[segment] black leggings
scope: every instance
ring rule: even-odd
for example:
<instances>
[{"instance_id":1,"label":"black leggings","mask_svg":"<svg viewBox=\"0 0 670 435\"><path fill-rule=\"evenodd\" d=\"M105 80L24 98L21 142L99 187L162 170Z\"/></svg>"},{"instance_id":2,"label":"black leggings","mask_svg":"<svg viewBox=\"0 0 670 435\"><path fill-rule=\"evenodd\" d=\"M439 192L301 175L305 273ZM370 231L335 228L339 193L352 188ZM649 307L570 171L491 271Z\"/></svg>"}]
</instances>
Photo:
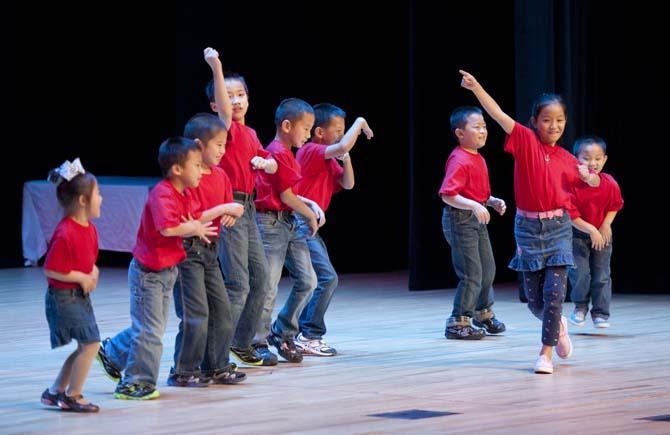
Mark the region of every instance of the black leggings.
<instances>
[{"instance_id":1,"label":"black leggings","mask_svg":"<svg viewBox=\"0 0 670 435\"><path fill-rule=\"evenodd\" d=\"M528 299L528 307L533 314L542 321L542 343L547 346L556 346L558 342L562 312L562 304L564 300L567 286L567 266L556 266L532 272L523 272L523 282L526 295Z\"/></svg>"}]
</instances>

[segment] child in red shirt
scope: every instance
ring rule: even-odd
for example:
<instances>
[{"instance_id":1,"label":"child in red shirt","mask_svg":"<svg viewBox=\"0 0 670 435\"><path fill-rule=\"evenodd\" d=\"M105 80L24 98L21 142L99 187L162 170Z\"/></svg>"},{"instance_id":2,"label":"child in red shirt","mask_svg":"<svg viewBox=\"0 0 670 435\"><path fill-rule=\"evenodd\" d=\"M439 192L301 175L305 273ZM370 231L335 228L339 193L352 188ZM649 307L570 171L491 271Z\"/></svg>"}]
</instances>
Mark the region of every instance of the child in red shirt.
<instances>
[{"instance_id":1,"label":"child in red shirt","mask_svg":"<svg viewBox=\"0 0 670 435\"><path fill-rule=\"evenodd\" d=\"M505 331L505 325L496 318L491 308L494 302L492 285L495 277L495 263L487 228L491 216L485 206L490 206L502 215L507 208L504 201L491 195L488 171L485 161L478 150L486 145L487 129L481 110L476 107L460 107L453 111L450 118L451 128L459 142L450 155L445 166L445 176L438 194L446 204L444 209L442 221L444 235L451 248L453 266L459 281L453 304L452 314L447 321L445 336L449 339L479 340L488 333L497 334ZM470 322L474 316L474 327Z\"/></svg>"},{"instance_id":2,"label":"child in red shirt","mask_svg":"<svg viewBox=\"0 0 670 435\"><path fill-rule=\"evenodd\" d=\"M84 383L99 346L100 338L90 296L97 286L100 271L95 264L98 253L98 237L96 229L91 220L100 216L101 196L96 178L82 167L78 158L72 163L67 161L49 174L49 180L57 184L57 196L59 204L64 208L66 216L61 220L51 237L44 265L44 271L48 281L48 289L46 295L46 316L49 323L51 347L55 348L68 344L74 339L78 342L77 347L66 359L54 383L42 393L41 402L48 406L56 406L65 411L84 412L98 412L100 407L85 400L82 394Z\"/></svg>"},{"instance_id":3,"label":"child in red shirt","mask_svg":"<svg viewBox=\"0 0 670 435\"><path fill-rule=\"evenodd\" d=\"M596 187L600 182L598 175L590 172L586 166L581 164L568 152L556 144L563 133L567 119L566 108L560 96L552 94L543 94L536 101L531 112L530 129L516 122L504 112L472 75L461 70L462 77L461 86L472 91L488 114L499 124L508 135L504 149L515 157L514 185L517 214L515 220L515 237L517 244L517 252L510 264L511 269L524 273L524 281L529 310L542 321L542 347L534 368L535 373L553 373L552 355L554 346L560 358L566 359L572 354L572 343L568 334L567 319L562 316L562 306L567 286L567 268L573 266L571 221L567 211L571 206L571 188L582 180Z\"/></svg>"},{"instance_id":4,"label":"child in red shirt","mask_svg":"<svg viewBox=\"0 0 670 435\"><path fill-rule=\"evenodd\" d=\"M166 139L160 146L158 159L164 178L151 191L143 211L128 275L131 298L130 310L132 325L112 338L104 340L98 354L99 360L108 376L119 382L114 394L116 399L137 400L155 399L160 395L156 387L163 347L162 338L166 327L168 312L174 285L177 278L177 265L186 258L182 238L196 236L206 241L217 233L211 222L203 223L192 218L198 216L198 205L189 189L197 187L202 176L202 151L195 141L180 137Z\"/></svg>"},{"instance_id":5,"label":"child in red shirt","mask_svg":"<svg viewBox=\"0 0 670 435\"><path fill-rule=\"evenodd\" d=\"M364 118L358 117L345 135L345 121L346 113L341 109L331 104L318 104L314 106L315 121L312 133L315 140L302 146L296 154L296 159L301 168L302 179L295 186L296 193L315 202L319 209L325 212L329 206L333 194L341 189L352 189L354 185L354 172L349 152L355 144L358 137L363 131L369 140L374 135ZM324 317L338 283L338 276L330 260L324 240L317 234L306 239L309 250L311 262L317 277L317 286L307 305L302 312L299 319L299 333L295 340L296 347L305 355L333 356L337 353L336 349L328 345L323 338L326 332L326 327ZM338 164L338 159L342 161L342 165Z\"/></svg>"},{"instance_id":6,"label":"child in red shirt","mask_svg":"<svg viewBox=\"0 0 670 435\"><path fill-rule=\"evenodd\" d=\"M302 355L295 345L294 340L299 331L298 318L318 283L311 262L305 234L294 213L299 213L305 218L310 236L314 235L318 229L317 217L313 211L294 193L293 189L301 179L301 169L291 151L291 147L300 148L309 139L311 129L314 123L314 112L311 106L302 100L291 98L281 102L275 114L276 135L274 141L268 145L266 149L276 161L278 168L275 174L266 174L259 171L256 187L258 196L254 204L258 210L257 219L269 268L270 280L261 318L255 339L259 345L271 344L276 347L280 355L288 361L297 363L302 361ZM285 264L294 283L291 293L275 321L271 326L271 318L282 270Z\"/></svg>"},{"instance_id":7,"label":"child in red shirt","mask_svg":"<svg viewBox=\"0 0 670 435\"><path fill-rule=\"evenodd\" d=\"M243 363L249 365L276 365L278 360L264 342L252 344L269 285L269 275L268 266L256 220L256 209L254 205L254 189L257 172L271 174L277 171L277 164L267 151L262 147L254 130L246 125L245 117L249 107L249 91L244 77L228 71L224 76L218 52L208 47L205 51L205 59L212 69L213 77L206 89L211 109L219 114L228 131L225 155L221 159L220 165L231 181L234 200L244 207L244 214L239 218L234 226L222 228L220 236L219 257L231 306L231 316L236 329L231 349L233 356Z\"/></svg>"},{"instance_id":8,"label":"child in red shirt","mask_svg":"<svg viewBox=\"0 0 670 435\"><path fill-rule=\"evenodd\" d=\"M611 225L618 212L624 207L620 188L612 176L601 172L607 160L605 140L595 136L586 136L576 140L573 150L574 154L582 164L588 165L589 169L599 174L601 181L600 186L592 187L585 183L581 183L574 187L573 238L573 252L576 268L570 269L568 275L572 290L571 295L575 308L569 320L573 324L582 328L585 323L585 318L589 310L589 302L592 302L591 315L594 326L598 328L609 328L611 293L610 261L612 253L612 232Z\"/></svg>"}]
</instances>

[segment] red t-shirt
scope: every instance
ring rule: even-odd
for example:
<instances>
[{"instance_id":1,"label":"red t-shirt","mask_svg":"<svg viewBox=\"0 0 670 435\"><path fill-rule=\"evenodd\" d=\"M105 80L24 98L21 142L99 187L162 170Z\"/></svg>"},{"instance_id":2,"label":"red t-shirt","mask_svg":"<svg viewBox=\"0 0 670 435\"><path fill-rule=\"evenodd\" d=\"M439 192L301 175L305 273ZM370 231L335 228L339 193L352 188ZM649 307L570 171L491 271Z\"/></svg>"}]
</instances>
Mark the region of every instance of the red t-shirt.
<instances>
[{"instance_id":1,"label":"red t-shirt","mask_svg":"<svg viewBox=\"0 0 670 435\"><path fill-rule=\"evenodd\" d=\"M312 200L316 202L325 213L329 205L333 194L341 189L340 181L344 172L344 168L339 164L335 158L325 159L327 145L324 145L310 142L302 146L298 151L296 155L296 160L300 166L302 176L302 180L297 183L295 187L296 193Z\"/></svg>"},{"instance_id":2,"label":"red t-shirt","mask_svg":"<svg viewBox=\"0 0 670 435\"><path fill-rule=\"evenodd\" d=\"M598 228L602 225L604 219L608 212L621 210L623 207L623 200L619 186L612 176L601 172L599 175L601 180L600 185L596 187L592 187L583 182L577 185L574 189L574 210L570 210L570 214L573 219L579 217Z\"/></svg>"},{"instance_id":3,"label":"red t-shirt","mask_svg":"<svg viewBox=\"0 0 670 435\"><path fill-rule=\"evenodd\" d=\"M135 245L132 252L135 258L145 266L155 271L176 265L184 259L186 255L183 246L182 237L164 237L159 231L179 226L182 222L182 216L186 216L190 213L193 218L197 218L199 214L199 205L188 189L183 194L178 192L168 179L164 179L151 190L143 211Z\"/></svg>"},{"instance_id":4,"label":"red t-shirt","mask_svg":"<svg viewBox=\"0 0 670 435\"><path fill-rule=\"evenodd\" d=\"M58 224L51 238L47 252L44 268L64 275L74 271L90 274L92 271L98 256L98 236L96 228L90 220L88 226L84 226L69 217L65 217ZM81 284L60 281L48 277L47 281L50 287L61 289L79 288Z\"/></svg>"},{"instance_id":5,"label":"red t-shirt","mask_svg":"<svg viewBox=\"0 0 670 435\"><path fill-rule=\"evenodd\" d=\"M250 163L253 157L259 156L265 158L270 154L263 149L254 130L234 120L228 132L226 147L226 151L219 165L223 169L230 179L232 186L232 190L251 194L254 188L256 172Z\"/></svg>"},{"instance_id":6,"label":"red t-shirt","mask_svg":"<svg viewBox=\"0 0 670 435\"><path fill-rule=\"evenodd\" d=\"M216 206L222 204L233 202L232 187L229 179L224 170L219 167L211 167L211 174L207 174L203 173L198 187L194 189L188 189L195 199L199 207L199 214ZM219 231L221 217L217 217L213 222L214 227Z\"/></svg>"},{"instance_id":7,"label":"red t-shirt","mask_svg":"<svg viewBox=\"0 0 670 435\"><path fill-rule=\"evenodd\" d=\"M445 167L445 176L439 191L440 196L444 195L451 196L460 195L471 200L481 203L486 202L491 195L487 165L484 159L479 153L474 154L464 150L461 146L457 146L452 152L447 160Z\"/></svg>"},{"instance_id":8,"label":"red t-shirt","mask_svg":"<svg viewBox=\"0 0 670 435\"><path fill-rule=\"evenodd\" d=\"M258 171L256 183L257 198L255 201L256 208L260 211L274 210L276 211L291 210L289 206L283 203L280 198L280 194L289 188L293 188L301 179L301 168L290 149L277 140L273 140L266 148L277 163L278 168L275 174L268 174L263 171Z\"/></svg>"},{"instance_id":9,"label":"red t-shirt","mask_svg":"<svg viewBox=\"0 0 670 435\"><path fill-rule=\"evenodd\" d=\"M532 130L516 122L513 131L506 138L504 149L515 157L514 182L515 198L517 207L523 210L537 212L559 209L571 209L571 190L580 182L577 159L571 154L559 145L550 146L542 143Z\"/></svg>"}]
</instances>

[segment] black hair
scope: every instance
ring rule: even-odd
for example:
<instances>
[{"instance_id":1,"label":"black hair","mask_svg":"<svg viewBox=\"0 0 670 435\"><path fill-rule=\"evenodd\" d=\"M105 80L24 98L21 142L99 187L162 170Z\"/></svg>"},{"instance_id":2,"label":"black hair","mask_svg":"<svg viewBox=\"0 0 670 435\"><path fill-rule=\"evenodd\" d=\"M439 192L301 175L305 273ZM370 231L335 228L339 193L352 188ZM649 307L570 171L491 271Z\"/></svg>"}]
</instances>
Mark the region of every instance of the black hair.
<instances>
[{"instance_id":1,"label":"black hair","mask_svg":"<svg viewBox=\"0 0 670 435\"><path fill-rule=\"evenodd\" d=\"M158 162L164 177L168 176L173 165L177 164L181 166L185 163L188 158L188 153L192 151L200 151L200 148L194 140L182 137L171 137L162 142L159 149L158 158Z\"/></svg>"},{"instance_id":2,"label":"black hair","mask_svg":"<svg viewBox=\"0 0 670 435\"><path fill-rule=\"evenodd\" d=\"M563 99L560 95L551 93L543 93L536 98L533 102L531 110L531 117L537 121L537 118L542 110L546 107L553 104L558 104L562 107L564 114L567 120L567 107ZM532 128L532 122L531 125Z\"/></svg>"},{"instance_id":3,"label":"black hair","mask_svg":"<svg viewBox=\"0 0 670 435\"><path fill-rule=\"evenodd\" d=\"M453 110L449 118L451 131L455 134L455 129L463 129L467 123L468 117L474 114L483 115L482 111L480 108L473 106L461 106Z\"/></svg>"},{"instance_id":4,"label":"black hair","mask_svg":"<svg viewBox=\"0 0 670 435\"><path fill-rule=\"evenodd\" d=\"M224 80L237 80L241 82L244 88L246 93L249 94L248 86L247 86L245 78L241 75L235 72L230 71L226 71L224 74ZM210 103L215 103L215 87L213 79L211 79L206 86L205 91Z\"/></svg>"},{"instance_id":5,"label":"black hair","mask_svg":"<svg viewBox=\"0 0 670 435\"><path fill-rule=\"evenodd\" d=\"M275 125L278 129L284 120L288 120L293 123L299 120L307 113L314 115L314 108L306 102L297 98L288 98L281 102L276 110L275 117Z\"/></svg>"},{"instance_id":6,"label":"black hair","mask_svg":"<svg viewBox=\"0 0 670 435\"><path fill-rule=\"evenodd\" d=\"M321 127L322 128L327 128L333 118L337 117L346 118L346 112L340 108L332 104L326 103L321 103L314 106L313 105L315 120L313 128Z\"/></svg>"},{"instance_id":7,"label":"black hair","mask_svg":"<svg viewBox=\"0 0 670 435\"><path fill-rule=\"evenodd\" d=\"M94 188L97 183L96 177L91 172L86 172L82 174L78 174L68 181L60 175L58 168L49 171L48 181L57 184L56 193L58 202L68 215L74 213L77 209L79 205L79 198L83 195L87 201L90 201Z\"/></svg>"},{"instance_id":8,"label":"black hair","mask_svg":"<svg viewBox=\"0 0 670 435\"><path fill-rule=\"evenodd\" d=\"M573 148L573 153L576 157L581 152L583 148L589 145L595 144L601 147L604 153L607 154L607 146L604 140L598 136L592 135L586 135L576 139Z\"/></svg>"},{"instance_id":9,"label":"black hair","mask_svg":"<svg viewBox=\"0 0 670 435\"><path fill-rule=\"evenodd\" d=\"M188 120L184 128L184 137L191 139L199 139L206 147L207 142L222 131L226 129L226 125L219 117L209 113L198 113Z\"/></svg>"}]
</instances>

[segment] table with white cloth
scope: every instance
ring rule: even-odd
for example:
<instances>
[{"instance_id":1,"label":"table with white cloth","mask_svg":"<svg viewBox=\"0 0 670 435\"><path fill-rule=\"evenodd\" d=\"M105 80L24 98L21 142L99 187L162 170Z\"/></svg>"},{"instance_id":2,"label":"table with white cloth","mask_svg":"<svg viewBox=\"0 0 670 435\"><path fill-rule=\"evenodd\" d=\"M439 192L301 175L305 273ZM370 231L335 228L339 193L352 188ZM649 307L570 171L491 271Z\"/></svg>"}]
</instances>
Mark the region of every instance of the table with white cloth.
<instances>
[{"instance_id":1,"label":"table with white cloth","mask_svg":"<svg viewBox=\"0 0 670 435\"><path fill-rule=\"evenodd\" d=\"M131 252L134 246L142 212L150 190L161 179L142 177L109 177L97 177L100 193L103 198L100 218L93 220L98 232L100 249L121 252ZM45 181L29 181L24 183L22 214L22 247L26 265L37 265L38 261L46 252L49 241L57 225L63 217L63 210L57 201L55 184Z\"/></svg>"}]
</instances>

